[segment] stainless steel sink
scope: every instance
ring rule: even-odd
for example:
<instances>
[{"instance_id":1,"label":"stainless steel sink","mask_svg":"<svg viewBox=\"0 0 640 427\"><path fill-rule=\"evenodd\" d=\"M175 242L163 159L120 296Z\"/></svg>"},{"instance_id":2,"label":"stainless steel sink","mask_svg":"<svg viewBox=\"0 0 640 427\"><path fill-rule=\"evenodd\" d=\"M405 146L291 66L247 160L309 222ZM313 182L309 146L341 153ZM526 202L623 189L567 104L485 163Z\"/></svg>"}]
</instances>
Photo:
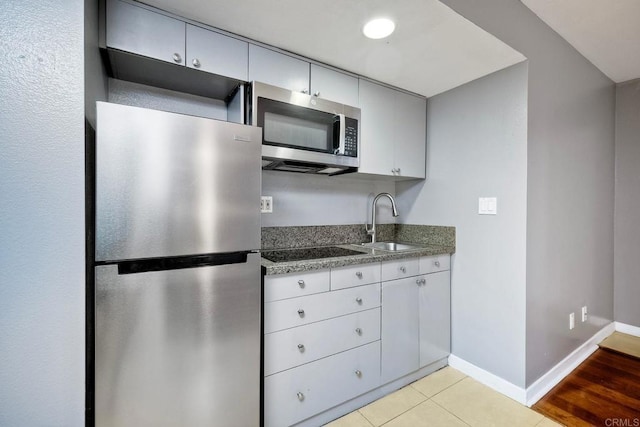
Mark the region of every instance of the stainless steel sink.
<instances>
[{"instance_id":1,"label":"stainless steel sink","mask_svg":"<svg viewBox=\"0 0 640 427\"><path fill-rule=\"evenodd\" d=\"M375 243L363 243L363 246L368 248L379 249L386 251L396 252L401 251L407 251L412 250L421 249L421 246L414 245L410 244L393 242L377 242Z\"/></svg>"}]
</instances>

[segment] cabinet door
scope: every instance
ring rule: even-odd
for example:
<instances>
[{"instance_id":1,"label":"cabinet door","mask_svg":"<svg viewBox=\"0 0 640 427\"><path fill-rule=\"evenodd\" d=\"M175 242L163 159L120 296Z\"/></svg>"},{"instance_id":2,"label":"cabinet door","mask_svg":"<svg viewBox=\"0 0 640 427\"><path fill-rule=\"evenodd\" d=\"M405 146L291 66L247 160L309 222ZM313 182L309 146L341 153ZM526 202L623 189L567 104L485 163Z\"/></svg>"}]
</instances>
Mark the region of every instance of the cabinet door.
<instances>
[{"instance_id":1,"label":"cabinet door","mask_svg":"<svg viewBox=\"0 0 640 427\"><path fill-rule=\"evenodd\" d=\"M248 43L243 41L192 25L187 24L186 31L186 43L187 67L198 69L204 71L245 81L248 79Z\"/></svg>"},{"instance_id":2,"label":"cabinet door","mask_svg":"<svg viewBox=\"0 0 640 427\"><path fill-rule=\"evenodd\" d=\"M417 178L425 178L426 162L425 154L426 146L426 99L401 92L395 92L395 106L394 165L399 176Z\"/></svg>"},{"instance_id":3,"label":"cabinet door","mask_svg":"<svg viewBox=\"0 0 640 427\"><path fill-rule=\"evenodd\" d=\"M420 358L420 368L448 356L450 352L450 271L443 271L423 276L426 280L419 288Z\"/></svg>"},{"instance_id":4,"label":"cabinet door","mask_svg":"<svg viewBox=\"0 0 640 427\"><path fill-rule=\"evenodd\" d=\"M351 106L357 107L359 102L358 95L358 78L327 68L315 64L311 64L310 73L310 82L311 88L310 93L319 97Z\"/></svg>"},{"instance_id":5,"label":"cabinet door","mask_svg":"<svg viewBox=\"0 0 640 427\"><path fill-rule=\"evenodd\" d=\"M418 291L417 277L412 277L382 283L382 332L381 336L382 348L382 379L384 383L394 380L419 369L419 318L418 311L419 305L417 297Z\"/></svg>"},{"instance_id":6,"label":"cabinet door","mask_svg":"<svg viewBox=\"0 0 640 427\"><path fill-rule=\"evenodd\" d=\"M359 83L359 103L361 111L360 165L358 172L363 173L393 176L394 165L394 103L395 91L380 85L361 79Z\"/></svg>"},{"instance_id":7,"label":"cabinet door","mask_svg":"<svg viewBox=\"0 0 640 427\"><path fill-rule=\"evenodd\" d=\"M168 62L184 65L185 47L185 23L176 19L116 0L107 1L107 20L106 43L108 47L130 52Z\"/></svg>"},{"instance_id":8,"label":"cabinet door","mask_svg":"<svg viewBox=\"0 0 640 427\"><path fill-rule=\"evenodd\" d=\"M290 56L254 45L249 45L249 81L257 81L298 92L303 92L308 93L309 89L309 63Z\"/></svg>"}]
</instances>

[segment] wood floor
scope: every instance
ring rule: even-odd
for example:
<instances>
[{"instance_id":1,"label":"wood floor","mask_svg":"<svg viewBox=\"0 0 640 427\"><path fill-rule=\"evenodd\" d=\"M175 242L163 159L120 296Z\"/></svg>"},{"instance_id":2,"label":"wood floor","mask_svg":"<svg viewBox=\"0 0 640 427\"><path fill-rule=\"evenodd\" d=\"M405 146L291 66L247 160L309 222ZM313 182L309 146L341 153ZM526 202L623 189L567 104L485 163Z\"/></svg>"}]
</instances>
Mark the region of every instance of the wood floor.
<instances>
[{"instance_id":1,"label":"wood floor","mask_svg":"<svg viewBox=\"0 0 640 427\"><path fill-rule=\"evenodd\" d=\"M640 427L640 359L602 349L599 349L531 408L567 426Z\"/></svg>"}]
</instances>

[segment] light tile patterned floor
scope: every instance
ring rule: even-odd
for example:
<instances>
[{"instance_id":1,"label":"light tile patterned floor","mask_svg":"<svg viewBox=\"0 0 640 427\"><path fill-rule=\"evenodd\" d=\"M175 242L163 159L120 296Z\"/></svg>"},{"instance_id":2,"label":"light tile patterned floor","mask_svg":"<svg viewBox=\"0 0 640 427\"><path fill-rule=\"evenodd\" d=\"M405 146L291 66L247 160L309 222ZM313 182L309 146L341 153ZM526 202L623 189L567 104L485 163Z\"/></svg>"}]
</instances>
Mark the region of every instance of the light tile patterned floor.
<instances>
[{"instance_id":1,"label":"light tile patterned floor","mask_svg":"<svg viewBox=\"0 0 640 427\"><path fill-rule=\"evenodd\" d=\"M415 427L426 426L443 427L488 426L557 427L559 424L466 376L460 372L450 367L446 367L337 420L327 425L327 427Z\"/></svg>"}]
</instances>

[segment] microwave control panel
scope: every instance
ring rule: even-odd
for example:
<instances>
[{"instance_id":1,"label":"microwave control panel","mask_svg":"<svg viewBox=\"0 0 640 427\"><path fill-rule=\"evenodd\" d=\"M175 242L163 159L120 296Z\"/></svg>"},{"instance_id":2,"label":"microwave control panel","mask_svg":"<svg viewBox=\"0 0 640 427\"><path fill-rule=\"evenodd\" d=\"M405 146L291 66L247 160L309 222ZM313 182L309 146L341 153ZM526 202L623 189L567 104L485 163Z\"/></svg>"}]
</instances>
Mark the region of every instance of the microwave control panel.
<instances>
[{"instance_id":1,"label":"microwave control panel","mask_svg":"<svg viewBox=\"0 0 640 427\"><path fill-rule=\"evenodd\" d=\"M346 117L345 120L345 142L344 155L351 157L358 157L358 121L352 118Z\"/></svg>"}]
</instances>

